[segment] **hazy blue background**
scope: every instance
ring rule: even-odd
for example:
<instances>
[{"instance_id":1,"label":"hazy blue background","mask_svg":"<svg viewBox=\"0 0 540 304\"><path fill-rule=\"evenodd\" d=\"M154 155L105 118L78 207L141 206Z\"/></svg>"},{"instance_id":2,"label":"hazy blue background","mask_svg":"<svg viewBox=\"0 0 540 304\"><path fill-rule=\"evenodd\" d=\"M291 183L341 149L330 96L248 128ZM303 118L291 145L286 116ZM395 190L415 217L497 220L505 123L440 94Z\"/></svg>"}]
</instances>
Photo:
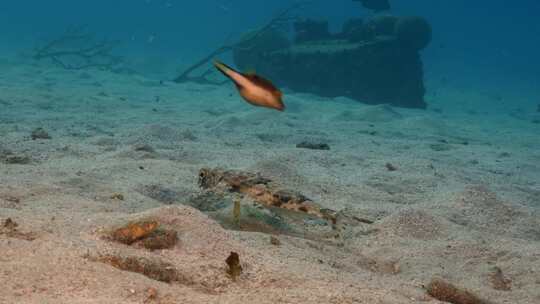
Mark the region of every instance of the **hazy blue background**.
<instances>
[{"instance_id":1,"label":"hazy blue background","mask_svg":"<svg viewBox=\"0 0 540 304\"><path fill-rule=\"evenodd\" d=\"M227 39L263 23L277 11L293 2L284 0L259 1L237 0L68 0L2 0L0 4L0 29L1 39L0 52L5 54L29 49L38 41L62 32L68 25L87 25L89 29L102 35L124 40L124 51L138 60L152 62L162 68L186 64ZM509 1L505 0L476 1L464 0L391 0L396 15L420 15L430 20L434 29L434 41L424 53L427 82L438 80L457 86L470 87L496 88L503 94L521 93L526 92L540 101L539 81L540 61L540 0ZM318 0L301 14L306 16L327 17L331 20L333 29L339 28L344 19L354 16L365 16L372 13L362 8L359 3L348 0ZM152 43L148 41L151 36L155 37Z\"/></svg>"}]
</instances>

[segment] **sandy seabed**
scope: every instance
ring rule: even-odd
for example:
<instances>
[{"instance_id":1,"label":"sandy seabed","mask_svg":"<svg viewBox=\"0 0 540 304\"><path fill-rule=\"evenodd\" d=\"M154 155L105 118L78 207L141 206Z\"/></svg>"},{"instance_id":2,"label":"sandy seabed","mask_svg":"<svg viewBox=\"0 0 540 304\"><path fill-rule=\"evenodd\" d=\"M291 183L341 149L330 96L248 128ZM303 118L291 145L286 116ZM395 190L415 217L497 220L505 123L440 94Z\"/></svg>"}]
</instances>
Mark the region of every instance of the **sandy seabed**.
<instances>
[{"instance_id":1,"label":"sandy seabed","mask_svg":"<svg viewBox=\"0 0 540 304\"><path fill-rule=\"evenodd\" d=\"M428 111L393 108L385 105L371 106L343 98L330 99L286 91L286 113L252 107L240 100L231 85L176 84L138 76L97 71L65 71L47 66L3 61L0 66L0 218L0 303L423 303L442 303L426 294L425 286L434 278L440 278L472 292L491 303L540 303L540 115L526 109L495 113L474 104L485 95L441 89ZM346 228L339 244L278 234L279 246L265 233L226 230L202 212L182 203L200 191L196 181L201 167L219 167L261 173L305 195L322 206L374 221ZM178 233L178 243L171 249L152 251L103 239L101 232L119 223L142 218L152 218ZM97 261L95 257L112 254L166 262L180 272L183 279L167 283ZM231 251L238 252L244 272L235 282L227 274L225 260ZM157 186L170 190L172 205L145 195L144 187ZM298 149L295 144L305 141L329 144L330 150Z\"/></svg>"}]
</instances>

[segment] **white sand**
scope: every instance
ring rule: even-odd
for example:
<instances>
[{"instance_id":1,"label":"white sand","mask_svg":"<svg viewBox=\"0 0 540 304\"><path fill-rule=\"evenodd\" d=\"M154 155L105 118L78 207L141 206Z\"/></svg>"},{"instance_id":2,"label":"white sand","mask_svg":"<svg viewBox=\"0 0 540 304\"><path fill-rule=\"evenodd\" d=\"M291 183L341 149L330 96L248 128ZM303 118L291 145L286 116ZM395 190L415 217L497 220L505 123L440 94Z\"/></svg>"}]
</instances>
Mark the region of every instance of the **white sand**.
<instances>
[{"instance_id":1,"label":"white sand","mask_svg":"<svg viewBox=\"0 0 540 304\"><path fill-rule=\"evenodd\" d=\"M366 105L343 98L328 99L304 94L286 93L286 113L250 107L237 96L231 86L179 85L133 75L118 75L105 72L68 72L46 66L5 61L0 64L0 160L10 151L14 154L31 158L27 165L0 163L0 221L10 218L19 224L18 231L35 234L35 240L0 235L0 303L392 303L439 303L425 294L423 287L434 277L442 277L495 303L540 303L540 125L530 122L540 117L530 109L507 110L497 114L466 98L489 98L480 94L440 89L432 107L442 109L442 113ZM329 209L343 210L375 220L374 225L363 224L346 229L343 248L280 235L281 246L270 245L268 234L227 231L198 211L179 203L168 207L139 193L142 186L158 184L174 190L185 198L198 192L197 177L199 168L216 166L260 172L300 192ZM99 232L115 223L150 215L179 232L179 242L173 249L152 252L102 240ZM189 284L159 282L139 274L123 271L87 258L112 252L161 259L174 264L188 279ZM245 271L239 281L233 283L226 275L224 261L230 251L238 251ZM496 265L511 282L511 291L495 290L488 279ZM294 146L304 140L327 142L331 151L300 150ZM49 140L30 140L31 131L41 126L53 137ZM134 151L134 146L147 143L156 153ZM157 299L149 299L148 287L158 290ZM123 193L125 201L109 199L113 193ZM384 164L393 163L399 170L389 172Z\"/></svg>"}]
</instances>

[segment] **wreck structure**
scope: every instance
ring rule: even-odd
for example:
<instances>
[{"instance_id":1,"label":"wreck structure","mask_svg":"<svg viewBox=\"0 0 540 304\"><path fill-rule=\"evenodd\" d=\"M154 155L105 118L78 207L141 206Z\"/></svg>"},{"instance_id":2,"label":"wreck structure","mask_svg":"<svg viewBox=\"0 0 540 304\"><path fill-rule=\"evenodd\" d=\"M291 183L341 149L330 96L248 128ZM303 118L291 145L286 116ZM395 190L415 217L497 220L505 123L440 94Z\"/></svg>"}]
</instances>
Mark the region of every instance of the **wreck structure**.
<instances>
[{"instance_id":1,"label":"wreck structure","mask_svg":"<svg viewBox=\"0 0 540 304\"><path fill-rule=\"evenodd\" d=\"M235 65L242 70L255 70L258 74L270 79L280 86L287 87L298 92L306 92L328 97L345 96L369 104L390 104L395 106L413 108L427 108L424 100L425 90L423 80L423 66L420 51L428 46L432 38L431 25L422 17L400 17L389 15L378 15L365 20L353 18L344 23L340 33L330 33L327 20L302 19L294 21L294 33L291 38L279 30L269 30L262 33L246 33L244 38L232 48Z\"/></svg>"}]
</instances>

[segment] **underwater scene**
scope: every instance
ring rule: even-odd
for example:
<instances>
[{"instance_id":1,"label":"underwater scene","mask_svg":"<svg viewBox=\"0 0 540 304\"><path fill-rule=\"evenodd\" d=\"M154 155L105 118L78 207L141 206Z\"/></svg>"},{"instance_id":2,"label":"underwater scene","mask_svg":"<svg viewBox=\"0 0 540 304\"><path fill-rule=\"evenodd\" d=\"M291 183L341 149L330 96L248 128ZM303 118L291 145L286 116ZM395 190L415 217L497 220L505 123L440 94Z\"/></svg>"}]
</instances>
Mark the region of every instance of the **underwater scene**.
<instances>
[{"instance_id":1,"label":"underwater scene","mask_svg":"<svg viewBox=\"0 0 540 304\"><path fill-rule=\"evenodd\" d=\"M0 304L33 303L100 304L249 303L514 304L540 304L540 2L536 0L509 1L351 0L258 0L91 0L2 0L0 12Z\"/></svg>"}]
</instances>

